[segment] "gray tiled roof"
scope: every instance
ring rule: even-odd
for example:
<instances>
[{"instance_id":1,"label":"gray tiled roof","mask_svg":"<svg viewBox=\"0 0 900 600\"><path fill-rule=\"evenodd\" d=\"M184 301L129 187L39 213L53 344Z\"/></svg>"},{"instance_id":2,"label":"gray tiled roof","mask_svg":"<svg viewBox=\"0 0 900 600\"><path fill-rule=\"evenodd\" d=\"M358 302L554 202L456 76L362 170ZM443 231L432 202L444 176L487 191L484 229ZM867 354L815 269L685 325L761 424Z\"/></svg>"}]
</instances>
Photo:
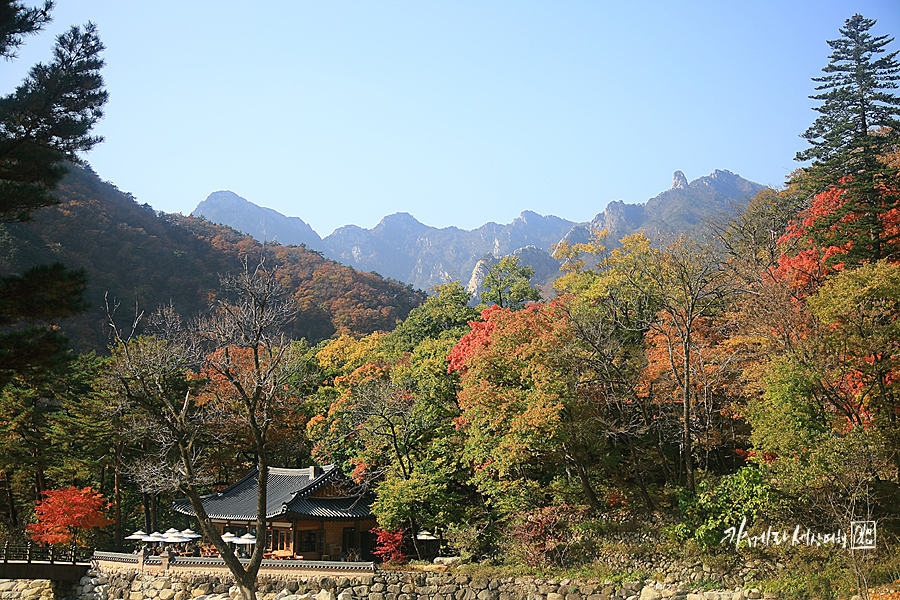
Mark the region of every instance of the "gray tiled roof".
<instances>
[{"instance_id":1,"label":"gray tiled roof","mask_svg":"<svg viewBox=\"0 0 900 600\"><path fill-rule=\"evenodd\" d=\"M267 489L266 518L291 515L308 516L318 519L344 519L371 518L371 498L311 498L307 496L340 476L339 470L332 464L322 467L312 467L305 469L270 468ZM256 519L258 471L254 471L222 491L204 496L202 500L207 513L212 518L220 520L251 521ZM194 512L187 497L173 501L173 509L177 512L193 516Z\"/></svg>"},{"instance_id":2,"label":"gray tiled roof","mask_svg":"<svg viewBox=\"0 0 900 600\"><path fill-rule=\"evenodd\" d=\"M334 498L305 498L297 497L288 504L288 512L296 514L310 515L317 518L334 519L362 519L373 518L370 508L373 501L371 497L364 497Z\"/></svg>"}]
</instances>

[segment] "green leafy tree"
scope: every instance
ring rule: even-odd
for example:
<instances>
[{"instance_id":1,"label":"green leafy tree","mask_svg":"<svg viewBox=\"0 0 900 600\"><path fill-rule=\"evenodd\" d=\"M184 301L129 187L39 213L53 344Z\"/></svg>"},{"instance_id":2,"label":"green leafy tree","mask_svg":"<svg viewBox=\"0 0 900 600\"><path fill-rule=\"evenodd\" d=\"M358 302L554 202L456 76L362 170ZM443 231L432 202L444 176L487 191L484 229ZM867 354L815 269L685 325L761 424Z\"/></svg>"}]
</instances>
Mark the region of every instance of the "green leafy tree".
<instances>
[{"instance_id":1,"label":"green leafy tree","mask_svg":"<svg viewBox=\"0 0 900 600\"><path fill-rule=\"evenodd\" d=\"M835 359L823 352L819 361L801 361L796 355L774 358L765 375L764 395L749 399L743 414L751 425L752 458L764 468L768 479L784 502L775 513L785 509L791 511L785 517L803 513L809 521L831 526L858 519L871 519L876 511L879 519L896 510L895 487L881 478L886 466L883 438L877 428L855 423L837 404L852 411L852 395L840 381L829 380L829 371Z\"/></svg>"},{"instance_id":2,"label":"green leafy tree","mask_svg":"<svg viewBox=\"0 0 900 600\"><path fill-rule=\"evenodd\" d=\"M837 259L851 264L893 256L900 248L897 232L886 235L883 214L899 207L900 199L895 187L897 172L883 158L900 143L900 99L892 92L900 79L900 66L896 59L898 50L879 57L893 38L869 34L876 21L856 14L840 30L842 37L828 42L832 50L829 62L823 69L825 76L813 79L820 84L811 98L824 103L814 109L821 114L802 136L812 144L810 148L797 153L797 161L813 160L812 166L793 179L815 195L835 185L844 190L844 202L834 210L817 217L810 232L819 246L841 246L849 243L848 252Z\"/></svg>"},{"instance_id":3,"label":"green leafy tree","mask_svg":"<svg viewBox=\"0 0 900 600\"><path fill-rule=\"evenodd\" d=\"M327 414L314 417L309 424L310 437L317 442L314 452L321 461L341 461L359 485L377 490L378 500L373 508L381 527L388 530L407 529L414 535L421 527L445 527L451 519L454 491L449 488L454 462L438 446L450 431L452 411L441 386L428 386L429 377L421 376L426 383L419 387L417 374L429 370L430 356L407 357L411 364L390 366L368 363L335 380L335 387L341 394L328 408ZM444 345L443 356L450 350ZM440 365L446 372L446 362ZM413 538L413 548L419 550Z\"/></svg>"},{"instance_id":4,"label":"green leafy tree","mask_svg":"<svg viewBox=\"0 0 900 600\"><path fill-rule=\"evenodd\" d=\"M378 501L372 506L382 529L393 531L404 528L411 535L422 527L439 532L465 520L462 513L470 503L461 499L475 491L461 483L469 478L461 473L467 468L461 458L461 441L452 421L458 414L456 399L459 376L447 371L447 356L478 313L468 305L470 296L457 281L437 286L426 302L410 312L409 317L388 334L374 334L357 341L345 336L325 344L316 355L326 383L316 392L323 411L309 421L309 434L316 444L314 454L322 461L342 463L359 485L377 490ZM410 539L410 549L419 550L415 539Z\"/></svg>"},{"instance_id":5,"label":"green leafy tree","mask_svg":"<svg viewBox=\"0 0 900 600\"><path fill-rule=\"evenodd\" d=\"M0 393L0 470L16 481L8 500L8 522L14 527L18 519L14 495L21 499L24 506L39 501L42 493L58 484L89 479L84 470L77 465L82 448L73 453L70 440L54 434L61 418L65 417L69 404L86 400L91 393L91 381L96 372L77 361L67 361L21 372L10 378Z\"/></svg>"},{"instance_id":6,"label":"green leafy tree","mask_svg":"<svg viewBox=\"0 0 900 600\"><path fill-rule=\"evenodd\" d=\"M54 459L47 470L48 479L55 482L98 481L97 491L109 494L112 506L113 529L113 541L116 551L122 551L123 538L128 512L129 488L126 478L126 463L135 458L140 451L140 441L130 435L128 419L122 412L110 410L112 402L102 392L102 373L107 359L98 358L94 353L80 354L69 369L71 374L62 379L68 392L61 410L55 415L49 437L56 442L57 448Z\"/></svg>"},{"instance_id":7,"label":"green leafy tree","mask_svg":"<svg viewBox=\"0 0 900 600\"><path fill-rule=\"evenodd\" d=\"M468 304L472 297L458 281L438 285L432 289L432 294L424 304L410 311L409 316L395 328L383 342L388 352L394 353L411 352L422 340L449 337L457 339L468 331L468 322L477 318L478 312Z\"/></svg>"},{"instance_id":8,"label":"green leafy tree","mask_svg":"<svg viewBox=\"0 0 900 600\"><path fill-rule=\"evenodd\" d=\"M74 315L86 308L83 297L87 284L84 270L70 270L60 263L49 265L42 265L29 269L20 275L11 275L0 279L0 326L6 330L0 333L0 386L4 385L17 374L48 369L67 361L67 339L54 328L36 323L51 322Z\"/></svg>"},{"instance_id":9,"label":"green leafy tree","mask_svg":"<svg viewBox=\"0 0 900 600\"><path fill-rule=\"evenodd\" d=\"M545 501L546 488L554 481L572 480L573 494L596 510L602 508L596 487L603 478L597 476L597 470L610 460L602 412L604 404L601 392L591 383L592 375L572 358L573 333L571 324L555 303L548 305L535 303L518 312L493 306L485 310L481 321L473 322L469 333L464 336L450 354L450 369L461 374L461 390L458 397L461 410L457 423L465 436L464 456L474 465L473 482L493 504L508 514L515 513L528 504L538 506Z\"/></svg>"},{"instance_id":10,"label":"green leafy tree","mask_svg":"<svg viewBox=\"0 0 900 600\"><path fill-rule=\"evenodd\" d=\"M483 303L500 307L517 309L532 301L537 301L541 299L540 291L531 284L531 279L534 275L534 269L527 265L520 265L518 257L512 256L506 256L490 268L483 282L483 290L481 296Z\"/></svg>"}]
</instances>

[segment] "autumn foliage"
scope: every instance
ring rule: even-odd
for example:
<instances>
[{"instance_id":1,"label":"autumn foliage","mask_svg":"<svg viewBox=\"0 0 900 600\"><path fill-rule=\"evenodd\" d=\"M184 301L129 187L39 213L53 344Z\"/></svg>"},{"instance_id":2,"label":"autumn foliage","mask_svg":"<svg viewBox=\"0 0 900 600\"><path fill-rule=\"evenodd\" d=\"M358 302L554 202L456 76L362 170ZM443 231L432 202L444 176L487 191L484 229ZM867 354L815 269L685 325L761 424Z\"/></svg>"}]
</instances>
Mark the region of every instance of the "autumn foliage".
<instances>
[{"instance_id":1,"label":"autumn foliage","mask_svg":"<svg viewBox=\"0 0 900 600\"><path fill-rule=\"evenodd\" d=\"M402 529L394 532L388 531L377 527L371 531L376 535L376 548L373 552L385 561L395 564L402 564L406 562L405 549L405 535Z\"/></svg>"},{"instance_id":2,"label":"autumn foliage","mask_svg":"<svg viewBox=\"0 0 900 600\"><path fill-rule=\"evenodd\" d=\"M29 525L28 530L33 540L41 543L56 544L84 543L82 534L91 529L110 525L113 521L107 517L104 511L110 507L101 494L89 487L79 490L74 486L45 492L43 501L39 502L35 509L38 522Z\"/></svg>"},{"instance_id":3,"label":"autumn foliage","mask_svg":"<svg viewBox=\"0 0 900 600\"><path fill-rule=\"evenodd\" d=\"M513 550L522 553L525 564L535 567L557 565L565 566L571 563L576 557L578 549L578 526L585 520L587 513L584 507L572 506L564 504L539 508L521 515L518 522L511 529L511 537L519 542Z\"/></svg>"},{"instance_id":4,"label":"autumn foliage","mask_svg":"<svg viewBox=\"0 0 900 600\"><path fill-rule=\"evenodd\" d=\"M846 269L844 258L854 247L854 240L848 238L844 230L857 226L861 219L860 214L846 210L849 192L837 185L815 195L810 206L801 212L795 220L790 223L778 242L785 250L779 261L775 275L795 289L811 289L822 283L829 274ZM896 240L900 235L900 208L886 206L884 210L876 211L878 231L876 239L871 240L869 245L887 246L888 240ZM896 196L898 192L879 187L878 193L886 205L888 198ZM900 261L900 256L887 257L890 262Z\"/></svg>"}]
</instances>

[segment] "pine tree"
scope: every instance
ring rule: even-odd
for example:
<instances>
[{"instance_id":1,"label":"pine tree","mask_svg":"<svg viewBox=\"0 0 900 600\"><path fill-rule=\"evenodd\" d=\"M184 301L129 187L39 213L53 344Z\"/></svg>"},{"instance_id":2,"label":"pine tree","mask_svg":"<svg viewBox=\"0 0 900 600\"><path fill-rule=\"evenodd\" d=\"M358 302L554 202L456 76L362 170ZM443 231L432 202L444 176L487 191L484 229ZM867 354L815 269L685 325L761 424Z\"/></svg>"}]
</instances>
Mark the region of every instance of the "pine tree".
<instances>
[{"instance_id":1,"label":"pine tree","mask_svg":"<svg viewBox=\"0 0 900 600\"><path fill-rule=\"evenodd\" d=\"M814 109L821 114L802 136L812 145L795 156L798 161L814 161L795 180L814 195L834 186L844 189L844 202L839 209L817 218L810 232L819 246L841 246L849 243L847 254L840 254L840 260L852 265L890 256L900 250L898 236L885 233L883 214L900 207L900 196L896 193L897 170L886 164L883 157L900 143L900 99L892 92L900 79L900 66L896 59L898 50L878 57L893 40L886 35L873 36L868 32L877 21L856 14L839 30L843 37L827 42L832 49L829 62L823 69L824 76L812 79L820 84L815 89L821 93L809 97L824 103Z\"/></svg>"},{"instance_id":2,"label":"pine tree","mask_svg":"<svg viewBox=\"0 0 900 600\"><path fill-rule=\"evenodd\" d=\"M15 58L17 48L24 42L24 36L38 32L51 20L50 13L54 5L53 0L46 0L42 8L26 8L18 1L6 0L0 3L0 56L9 59Z\"/></svg>"},{"instance_id":3,"label":"pine tree","mask_svg":"<svg viewBox=\"0 0 900 600\"><path fill-rule=\"evenodd\" d=\"M102 107L108 98L99 71L104 63L98 54L105 48L99 39L94 23L89 23L82 29L74 26L57 38L51 63L34 65L25 80L14 92L0 99L0 222L28 221L35 209L58 203L49 192L67 172L65 161L78 162L78 153L87 151L103 139L89 134L90 130L102 116ZM17 2L7 0L0 3L0 14L19 25L4 23L0 28L0 54L10 55L21 42L21 35L38 31L48 19L41 19L42 12L26 8Z\"/></svg>"},{"instance_id":4,"label":"pine tree","mask_svg":"<svg viewBox=\"0 0 900 600\"><path fill-rule=\"evenodd\" d=\"M101 138L89 133L101 116L107 97L99 71L104 64L99 54L104 48L92 22L82 28L73 27L57 38L50 64L37 63L12 94L0 98L0 224L31 220L33 211L58 202L50 193L66 172L66 162L78 162L78 155L100 142ZM59 263L30 269L24 273L0 278L0 379L0 386L5 385L14 374L64 360L66 339L55 328L39 325L70 316L84 309L86 278L83 270L70 270ZM11 60L26 35L37 33L49 22L53 1L45 1L42 7L29 8L16 0L0 0L0 55Z\"/></svg>"}]
</instances>

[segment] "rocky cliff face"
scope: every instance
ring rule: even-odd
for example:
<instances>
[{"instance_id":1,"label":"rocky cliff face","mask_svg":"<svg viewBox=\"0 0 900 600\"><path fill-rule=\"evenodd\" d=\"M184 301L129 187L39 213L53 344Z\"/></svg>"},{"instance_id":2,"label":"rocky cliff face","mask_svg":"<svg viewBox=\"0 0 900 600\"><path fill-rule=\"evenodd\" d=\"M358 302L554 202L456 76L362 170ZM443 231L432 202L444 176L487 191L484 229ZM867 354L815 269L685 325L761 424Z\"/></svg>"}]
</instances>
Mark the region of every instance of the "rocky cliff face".
<instances>
[{"instance_id":1,"label":"rocky cliff face","mask_svg":"<svg viewBox=\"0 0 900 600\"><path fill-rule=\"evenodd\" d=\"M547 250L531 246L516 250L508 255L517 257L521 265L531 266L535 271L531 282L541 289L542 295L546 300L554 296L553 283L560 274L560 262L553 258ZM503 256L498 257L492 254L486 254L478 260L466 285L466 289L472 296L472 305L479 303L484 280L490 269L500 261Z\"/></svg>"},{"instance_id":2,"label":"rocky cliff face","mask_svg":"<svg viewBox=\"0 0 900 600\"><path fill-rule=\"evenodd\" d=\"M621 200L611 202L589 222L576 223L550 215L546 216L527 210L509 224L488 223L474 230L462 230L455 227L435 228L423 224L406 212L387 216L371 230L348 224L322 239L300 218L283 216L272 210L257 206L230 192L214 192L193 213L249 233L258 239L276 240L284 244L303 244L323 252L328 257L363 271L372 271L426 290L445 282L455 280L465 281L477 297L486 270L505 255L516 254L522 263L535 269L535 283L541 286L546 297L552 296L552 283L559 274L559 263L550 256L550 247L563 239L573 244L590 241L596 231L607 230L609 243L614 243L626 235L643 231L651 238L662 238L701 230L707 217L732 210L764 188L729 171L717 170L710 175L689 182L681 171L674 172L672 187L643 204L627 204Z\"/></svg>"},{"instance_id":3,"label":"rocky cliff face","mask_svg":"<svg viewBox=\"0 0 900 600\"><path fill-rule=\"evenodd\" d=\"M558 242L575 223L553 216L544 216L526 210L510 224L488 223L477 229L469 231L451 227L440 229L424 225L405 212L387 216L371 230L350 226L340 228L323 240L326 255L364 271L376 271L382 275L409 283L420 289L429 289L435 285L454 280L468 281L480 259L486 255L501 257L527 246L543 249L546 256L551 245Z\"/></svg>"}]
</instances>

